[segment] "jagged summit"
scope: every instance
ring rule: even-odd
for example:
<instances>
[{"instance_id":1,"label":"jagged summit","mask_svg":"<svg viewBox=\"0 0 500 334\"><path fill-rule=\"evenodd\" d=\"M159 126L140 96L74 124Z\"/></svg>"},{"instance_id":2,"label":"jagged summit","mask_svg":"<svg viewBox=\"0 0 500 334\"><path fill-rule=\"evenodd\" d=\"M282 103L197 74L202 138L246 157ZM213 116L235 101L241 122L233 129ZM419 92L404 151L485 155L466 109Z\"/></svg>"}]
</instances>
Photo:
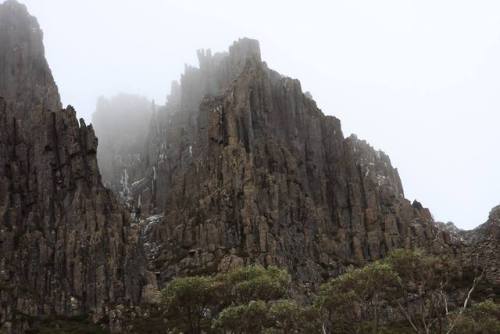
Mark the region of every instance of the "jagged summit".
<instances>
[{"instance_id":1,"label":"jagged summit","mask_svg":"<svg viewBox=\"0 0 500 334\"><path fill-rule=\"evenodd\" d=\"M230 63L232 63L234 67L242 68L248 59L254 59L258 61L261 61L260 45L258 40L247 38L240 38L231 45L228 52L219 52L212 55L211 49L201 49L197 51L200 69L206 68L208 66L213 63L221 60L228 57Z\"/></svg>"},{"instance_id":2,"label":"jagged summit","mask_svg":"<svg viewBox=\"0 0 500 334\"><path fill-rule=\"evenodd\" d=\"M298 281L318 282L343 271L349 263L362 263L382 257L394 248L416 246L442 250L448 247L442 232L435 227L429 211L421 206L413 206L406 200L397 170L393 168L388 156L355 137L344 138L339 120L332 116L325 116L310 96L304 93L298 80L286 77L268 68L261 58L258 41L241 38L224 53L198 52L200 68L187 67L179 83L173 84L166 106L159 108L153 117L146 147L135 166L115 170L115 176L137 175L126 184L134 205L147 226L146 237L149 249L150 269L157 272L160 283L165 283L174 276L223 270L235 265L252 263L271 264L287 267Z\"/></svg>"},{"instance_id":3,"label":"jagged summit","mask_svg":"<svg viewBox=\"0 0 500 334\"><path fill-rule=\"evenodd\" d=\"M376 150L365 140L359 139L357 135L352 134L346 139L346 143L350 143L353 155L359 165L364 169L366 169L366 177L370 177L380 186L387 186L393 188L390 190L399 196L399 197L404 198L404 192L403 187L397 168L391 168L392 164L389 156L381 150ZM413 201L412 206L418 210L422 211L427 210L419 202Z\"/></svg>"},{"instance_id":4,"label":"jagged summit","mask_svg":"<svg viewBox=\"0 0 500 334\"><path fill-rule=\"evenodd\" d=\"M500 221L500 205L498 205L491 210L489 214L489 219L492 220Z\"/></svg>"},{"instance_id":5,"label":"jagged summit","mask_svg":"<svg viewBox=\"0 0 500 334\"><path fill-rule=\"evenodd\" d=\"M496 206L491 210L487 221L473 230L462 232L466 235L467 241L467 247L465 251L466 257L469 261L479 263L485 270L485 275L489 283L500 287L500 256L498 250L498 246L500 243L500 206Z\"/></svg>"},{"instance_id":6,"label":"jagged summit","mask_svg":"<svg viewBox=\"0 0 500 334\"><path fill-rule=\"evenodd\" d=\"M23 15L31 17L36 23L36 18L30 15L27 9L26 5L23 4L16 0L6 0L2 2L4 3L0 3L0 5L3 5L10 10L15 11L22 12Z\"/></svg>"},{"instance_id":7,"label":"jagged summit","mask_svg":"<svg viewBox=\"0 0 500 334\"><path fill-rule=\"evenodd\" d=\"M500 240L500 205L495 207L490 211L487 222L486 222L470 232L471 234L483 239L496 240L496 241Z\"/></svg>"},{"instance_id":8,"label":"jagged summit","mask_svg":"<svg viewBox=\"0 0 500 334\"><path fill-rule=\"evenodd\" d=\"M49 317L91 314L97 320L107 316L110 307L119 304L140 303L145 297L145 287L149 281L136 231L130 223L128 213L119 206L112 193L103 187L96 160L97 141L92 127L77 119L73 107L62 109L56 85L44 56L42 33L35 19L28 14L25 6L13 1L8 1L0 5L0 332L23 333L40 317Z\"/></svg>"},{"instance_id":9,"label":"jagged summit","mask_svg":"<svg viewBox=\"0 0 500 334\"><path fill-rule=\"evenodd\" d=\"M240 66L245 63L248 58L252 58L258 61L261 61L260 45L258 41L254 39L245 38L241 38L233 43L229 48L229 57L236 66Z\"/></svg>"},{"instance_id":10,"label":"jagged summit","mask_svg":"<svg viewBox=\"0 0 500 334\"><path fill-rule=\"evenodd\" d=\"M94 120L96 132L106 131L111 154L101 154L99 163L107 168L104 177L133 213L133 218L102 183L96 160L97 141L93 127L77 121L74 108L61 109L59 95L44 55L41 30L24 6L11 0L0 6L0 331L23 333L37 318L82 315L103 321L119 333L121 312L131 305L135 318L144 302L154 301L157 281L162 288L174 277L193 274L218 272L246 264L256 263L287 268L298 286L311 288L356 266L385 257L392 249L420 247L432 252L463 256L464 261L481 261L489 280L500 282L497 246L500 238L500 207L493 209L488 222L476 230L467 244L450 236L453 226L436 224L429 211L420 202L405 199L400 177L387 155L354 136L344 138L339 118L324 115L309 94L303 92L299 81L284 76L268 68L262 60L258 41L241 38L225 52L198 51L199 67L187 67L179 82L175 82L165 106L156 106L141 98L128 96L103 102ZM138 126L129 122L114 122L115 112L124 112L123 105L132 106L131 115L148 113L151 119ZM128 142L116 150L115 140Z\"/></svg>"},{"instance_id":11,"label":"jagged summit","mask_svg":"<svg viewBox=\"0 0 500 334\"><path fill-rule=\"evenodd\" d=\"M58 90L49 67L45 59L43 41L43 34L36 19L28 13L26 6L14 0L10 0L0 4L0 58L2 62L0 69L0 89L1 95L7 101L8 107L17 117L25 118L30 110L41 108L54 111L61 109L61 104Z\"/></svg>"}]
</instances>

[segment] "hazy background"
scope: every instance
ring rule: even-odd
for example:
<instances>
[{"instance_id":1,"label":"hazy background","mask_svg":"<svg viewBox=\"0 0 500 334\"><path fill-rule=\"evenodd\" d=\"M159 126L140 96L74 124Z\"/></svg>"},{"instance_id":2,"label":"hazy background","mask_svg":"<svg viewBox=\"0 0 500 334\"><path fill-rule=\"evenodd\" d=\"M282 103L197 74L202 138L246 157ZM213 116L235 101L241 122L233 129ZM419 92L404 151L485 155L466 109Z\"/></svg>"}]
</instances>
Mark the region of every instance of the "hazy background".
<instances>
[{"instance_id":1,"label":"hazy background","mask_svg":"<svg viewBox=\"0 0 500 334\"><path fill-rule=\"evenodd\" d=\"M353 132L388 153L400 172L408 199L417 198L430 208L436 219L455 222L461 228L471 228L485 221L489 210L500 201L500 1L415 0L367 1L244 1L80 0L23 0L32 14L37 16L45 34L46 52L64 103L75 106L80 116L89 121L98 97L124 92L141 94L163 105L172 80L178 78L186 63L197 65L196 49L209 47L214 51L226 50L233 40L244 36L259 39L264 60L273 68L284 74L300 79L304 89L310 91L324 112L341 118L345 135Z\"/></svg>"}]
</instances>

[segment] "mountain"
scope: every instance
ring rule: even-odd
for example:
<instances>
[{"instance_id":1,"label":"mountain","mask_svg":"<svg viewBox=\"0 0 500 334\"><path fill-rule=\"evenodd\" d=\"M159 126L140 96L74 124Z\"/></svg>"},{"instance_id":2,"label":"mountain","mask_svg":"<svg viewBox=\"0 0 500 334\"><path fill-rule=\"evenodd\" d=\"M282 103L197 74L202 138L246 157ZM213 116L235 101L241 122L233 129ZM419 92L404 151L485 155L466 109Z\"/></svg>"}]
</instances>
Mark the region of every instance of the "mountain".
<instances>
[{"instance_id":1,"label":"mountain","mask_svg":"<svg viewBox=\"0 0 500 334\"><path fill-rule=\"evenodd\" d=\"M236 265L255 263L287 267L297 281L317 283L343 272L350 263L359 265L383 257L392 249L403 247L422 247L436 251L450 250L445 233L435 226L430 212L417 202L411 203L405 199L400 178L387 155L354 136L344 138L338 118L324 115L310 96L302 92L300 82L273 71L261 59L259 42L244 38L234 43L226 53L211 53L210 49L198 51L199 68L188 66L179 83L174 83L166 105L154 113L146 144L138 159L141 163L126 170L118 167L114 172L115 179L122 175L137 175L124 184L122 192L130 193L137 211L142 215L151 270L155 271L162 285L174 276L220 271Z\"/></svg>"},{"instance_id":2,"label":"mountain","mask_svg":"<svg viewBox=\"0 0 500 334\"><path fill-rule=\"evenodd\" d=\"M166 103L163 107L129 94L101 101L90 126L85 124L72 107L62 108L58 90L44 55L41 29L25 7L13 0L0 4L0 331L19 334L35 327L39 321L77 316L90 318L115 332L126 332L125 321L150 315L147 305L155 302L158 290L178 276L219 273L245 264L275 265L289 270L299 294L351 269L381 258L396 248L423 248L429 253L451 255L465 264L479 264L492 288L481 290L494 295L500 282L498 253L500 208L493 209L487 222L473 231L460 231L450 224L435 223L429 210L405 199L402 183L388 156L355 136L344 137L339 119L323 114L309 94L303 92L299 81L279 74L262 60L258 41L246 38L236 41L227 52L213 54L210 50L198 50L199 67L187 66L179 82L174 82Z\"/></svg>"},{"instance_id":3,"label":"mountain","mask_svg":"<svg viewBox=\"0 0 500 334\"><path fill-rule=\"evenodd\" d=\"M110 305L139 303L154 281L144 269L145 263L137 228L132 225L127 212L119 206L113 194L102 185L96 159L97 141L92 126L87 126L83 120L77 121L75 110L70 106L62 110L57 87L45 59L41 31L35 18L29 15L25 6L11 0L0 5L0 328L10 332L21 332L28 328L35 317L63 315L91 314L96 318L103 317Z\"/></svg>"}]
</instances>

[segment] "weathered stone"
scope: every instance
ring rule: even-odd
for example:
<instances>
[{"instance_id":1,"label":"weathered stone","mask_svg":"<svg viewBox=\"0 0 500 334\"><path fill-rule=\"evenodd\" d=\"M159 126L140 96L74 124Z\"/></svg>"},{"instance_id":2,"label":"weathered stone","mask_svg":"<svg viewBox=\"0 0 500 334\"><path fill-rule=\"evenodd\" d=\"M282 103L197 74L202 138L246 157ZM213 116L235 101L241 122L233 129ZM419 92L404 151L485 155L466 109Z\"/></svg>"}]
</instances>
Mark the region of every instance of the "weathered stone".
<instances>
[{"instance_id":1,"label":"weathered stone","mask_svg":"<svg viewBox=\"0 0 500 334\"><path fill-rule=\"evenodd\" d=\"M500 237L500 208L493 209L487 223L472 231L460 231L449 225L435 223L429 211L419 203L406 200L397 170L392 167L389 157L355 136L344 138L338 118L323 115L309 94L303 93L299 81L285 77L269 69L261 59L259 44L256 40L240 39L225 53L198 52L200 68L187 67L179 83L174 83L167 104L152 112L147 137L129 141L117 151L121 157L106 166L110 185L131 203L137 216L134 225L125 210L102 184L96 160L97 141L92 127L77 121L73 108L62 109L57 89L43 54L42 35L35 19L28 15L25 7L11 0L0 6L0 200L0 327L10 333L22 332L30 326L27 316L71 315L89 313L95 321L108 319L109 328L118 332L133 332L130 320L156 313L162 326L161 311L153 304L158 301L157 277L162 285L178 275L225 271L250 263L287 267L300 288L313 289L315 285L352 267L383 257L394 248L422 247L431 252L448 252L485 269L488 282L500 284L500 258L496 250Z\"/></svg>"},{"instance_id":2,"label":"weathered stone","mask_svg":"<svg viewBox=\"0 0 500 334\"><path fill-rule=\"evenodd\" d=\"M86 126L82 119L78 122L73 107L61 109L58 91L44 57L41 31L35 19L29 15L24 6L10 0L0 5L0 327L9 332L21 332L29 326L29 317L63 315L92 314L95 319L101 318L112 305L138 303L142 300L144 284L155 285L147 275L138 236L139 230L131 225L127 212L118 206L113 194L102 186L96 159L97 141L92 126Z\"/></svg>"},{"instance_id":3,"label":"weathered stone","mask_svg":"<svg viewBox=\"0 0 500 334\"><path fill-rule=\"evenodd\" d=\"M147 148L142 155L142 160L150 163L141 171L134 171L143 187L132 193L135 202L140 198L149 198L148 207L140 210L146 216L155 212L165 214L160 223L153 225L146 241L157 246L155 259L150 268L159 273L160 281L165 282L174 276L227 269L237 259L238 265L252 263L273 264L287 267L297 280L317 282L336 274L350 263L360 264L383 257L392 249L400 247L428 247L437 251L447 248L444 233L435 227L429 211L416 202L412 204L406 200L397 170L392 167L388 156L353 136L344 139L339 120L320 111L313 100L302 92L300 82L283 76L269 69L261 60L258 41L241 38L225 53L198 52L201 68L187 67L179 85L174 83L166 107L158 109L150 128Z\"/></svg>"},{"instance_id":4,"label":"weathered stone","mask_svg":"<svg viewBox=\"0 0 500 334\"><path fill-rule=\"evenodd\" d=\"M495 287L497 292L500 287L500 253L497 251L500 244L500 206L497 206L491 210L487 222L472 230L468 231L458 231L460 238L465 244L463 248L463 258L466 263L469 263L484 271L486 279L491 287Z\"/></svg>"}]
</instances>

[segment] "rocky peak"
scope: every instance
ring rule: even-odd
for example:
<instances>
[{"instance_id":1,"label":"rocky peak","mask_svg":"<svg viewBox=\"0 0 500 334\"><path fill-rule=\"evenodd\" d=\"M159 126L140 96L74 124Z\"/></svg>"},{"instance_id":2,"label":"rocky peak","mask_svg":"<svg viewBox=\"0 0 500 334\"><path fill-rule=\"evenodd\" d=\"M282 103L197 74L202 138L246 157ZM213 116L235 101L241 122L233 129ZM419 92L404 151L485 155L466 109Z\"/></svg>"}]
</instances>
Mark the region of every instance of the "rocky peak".
<instances>
[{"instance_id":1,"label":"rocky peak","mask_svg":"<svg viewBox=\"0 0 500 334\"><path fill-rule=\"evenodd\" d=\"M127 213L119 207L112 193L103 187L96 160L97 141L92 126L87 126L83 120L78 121L73 107L61 109L57 89L44 56L41 32L35 19L28 14L25 7L14 1L8 1L0 5L0 250L0 332L15 333L25 332L36 317L90 315L97 319L104 319L110 307L119 304L136 304L145 298L147 281L154 285L154 278L149 279L146 273L137 229L131 224Z\"/></svg>"},{"instance_id":2,"label":"rocky peak","mask_svg":"<svg viewBox=\"0 0 500 334\"><path fill-rule=\"evenodd\" d=\"M103 173L104 181L120 193L126 192L132 194L132 202L136 204L140 202L142 211L156 214L163 210L165 201L164 193L155 191L158 187L163 188L164 184L158 185L152 185L166 180L153 178L163 167L167 157L177 156L182 159L187 156L178 152L167 153L169 147L176 147L187 153L196 146L192 144L197 141L196 135L200 120L198 111L204 97L220 95L231 86L232 82L241 75L247 65L261 66L260 49L258 41L247 38L243 38L233 43L228 52L221 52L213 54L210 49L202 49L197 52L200 67L186 65L185 70L179 81L172 82L171 89L165 107L159 107L152 113L150 126L144 150L140 153L133 149L126 149L118 155L113 155L102 153L98 154L99 164L107 167ZM108 138L110 134L104 131L103 118L111 118L110 112L100 108L101 119L95 119L97 137ZM127 159L127 164L122 163L123 157L133 155L137 163ZM117 126L111 132L123 133L124 128ZM130 184L122 185L125 176L130 177ZM109 170L110 165L121 166ZM182 144L175 144L178 140L182 140Z\"/></svg>"},{"instance_id":3,"label":"rocky peak","mask_svg":"<svg viewBox=\"0 0 500 334\"><path fill-rule=\"evenodd\" d=\"M441 231L445 233L450 238L450 242L457 244L468 244L472 242L471 237L470 231L465 231L459 228L452 222L435 222L435 226Z\"/></svg>"},{"instance_id":4,"label":"rocky peak","mask_svg":"<svg viewBox=\"0 0 500 334\"><path fill-rule=\"evenodd\" d=\"M229 48L229 52L225 52L217 53L213 55L210 49L204 49L198 50L197 54L199 62L199 67L202 71L206 70L215 65L218 65L222 62L226 62L230 64L230 69L232 70L233 74L243 69L248 60L254 60L260 63L261 59L260 46L258 40L247 38L240 38L239 40L234 42Z\"/></svg>"},{"instance_id":5,"label":"rocky peak","mask_svg":"<svg viewBox=\"0 0 500 334\"><path fill-rule=\"evenodd\" d=\"M500 206L497 206L490 210L489 216L487 221L474 229L465 231L462 231L462 235L464 235L467 243L473 245L481 243L489 240L490 241L500 240Z\"/></svg>"},{"instance_id":6,"label":"rocky peak","mask_svg":"<svg viewBox=\"0 0 500 334\"><path fill-rule=\"evenodd\" d=\"M258 42L242 38L225 53L198 52L200 68L187 67L178 84L174 84L166 108L160 108L149 132L149 141L143 160L149 163L137 180L130 180L135 203L141 203L142 225L147 226L146 241L152 250L149 256L151 269L157 272L161 283L165 283L174 276L221 270L235 264L253 263L272 264L287 267L298 281L318 283L327 277L339 274L351 263L360 264L383 257L393 248L419 246L441 251L447 247L445 233L435 227L429 211L406 200L397 170L392 167L389 157L356 137L344 138L339 119L323 114L311 97L303 92L299 81L284 76L270 69L261 60ZM147 220L148 214L156 218Z\"/></svg>"},{"instance_id":7,"label":"rocky peak","mask_svg":"<svg viewBox=\"0 0 500 334\"><path fill-rule=\"evenodd\" d=\"M235 79L239 77L247 65L248 62L256 64L261 64L260 46L257 40L246 38L242 38L233 43L230 47L228 52L218 52L213 54L210 49L201 49L197 51L199 67L186 66L184 74L181 77L180 85L173 86L169 98L175 100L179 93L184 99L192 100L195 105L194 109L197 110L203 97L207 95L218 95L223 93L231 84ZM186 102L179 111L186 110Z\"/></svg>"},{"instance_id":8,"label":"rocky peak","mask_svg":"<svg viewBox=\"0 0 500 334\"><path fill-rule=\"evenodd\" d=\"M500 205L495 207L490 211L489 217L489 220L496 223L500 223Z\"/></svg>"},{"instance_id":9,"label":"rocky peak","mask_svg":"<svg viewBox=\"0 0 500 334\"><path fill-rule=\"evenodd\" d=\"M354 134L346 139L355 160L365 177L370 178L374 182L381 187L386 187L388 191L392 192L399 197L404 198L404 192L397 168L393 168L389 156L382 151L373 149L365 140L361 140ZM417 202L418 206L413 205L418 209L423 209L422 205Z\"/></svg>"},{"instance_id":10,"label":"rocky peak","mask_svg":"<svg viewBox=\"0 0 500 334\"><path fill-rule=\"evenodd\" d=\"M443 227L443 228L451 233L457 234L457 235L461 233L463 231L457 227L454 223L450 221L451 222L444 223L440 222L440 223Z\"/></svg>"},{"instance_id":11,"label":"rocky peak","mask_svg":"<svg viewBox=\"0 0 500 334\"><path fill-rule=\"evenodd\" d=\"M481 233L484 238L487 238L493 240L500 241L500 205L495 207L490 211L488 221L476 229Z\"/></svg>"},{"instance_id":12,"label":"rocky peak","mask_svg":"<svg viewBox=\"0 0 500 334\"><path fill-rule=\"evenodd\" d=\"M500 287L500 256L498 250L498 246L500 243L500 206L495 206L490 212L488 220L485 223L474 229L469 231L465 231L467 239L467 247L465 251L467 261L471 262L482 267L485 270L486 278L490 283Z\"/></svg>"},{"instance_id":13,"label":"rocky peak","mask_svg":"<svg viewBox=\"0 0 500 334\"><path fill-rule=\"evenodd\" d=\"M388 156L355 136L344 138L339 119L323 114L309 94L303 92L299 81L282 75L268 68L262 61L258 41L240 38L226 52L213 54L210 50L198 51L199 68L187 66L179 82L174 82L166 105L148 109L152 121L142 123L141 138L122 138L136 130L127 122L119 122L113 133L106 133L116 111L105 101L94 120L98 134L109 135L110 155L103 149L99 162L103 167L109 157L105 178L121 185L115 191L131 199L137 217L134 221L102 183L96 160L97 142L93 127L77 120L75 110L70 106L62 110L56 85L44 56L41 30L24 6L12 0L0 4L0 202L0 331L10 333L25 332L37 317L89 315L95 320L114 322L126 305L136 306L155 297L157 278L162 286L175 276L223 271L236 266L254 263L287 267L297 282L315 284L342 273L349 267L382 258L395 248L423 247L431 252L453 252L464 254L465 261L478 261L487 269L487 279L500 283L498 244L500 237L500 207L493 208L487 223L470 233L479 236L465 247L453 239L454 225L435 223L428 209L418 202L405 200L402 183ZM115 141L126 141L125 146L113 147ZM144 103L130 113L136 115Z\"/></svg>"},{"instance_id":14,"label":"rocky peak","mask_svg":"<svg viewBox=\"0 0 500 334\"><path fill-rule=\"evenodd\" d=\"M58 90L44 56L43 35L36 19L28 13L26 7L14 0L9 0L0 5L0 58L2 62L0 69L0 90L1 94L7 102L8 108L18 118L28 118L28 113L33 110L40 109L56 111L61 109L61 105Z\"/></svg>"},{"instance_id":15,"label":"rocky peak","mask_svg":"<svg viewBox=\"0 0 500 334\"><path fill-rule=\"evenodd\" d=\"M260 46L258 41L253 39L246 38L242 38L232 44L229 49L229 58L234 69L235 68L243 68L246 64L249 59L255 60L257 62L261 62Z\"/></svg>"}]
</instances>

